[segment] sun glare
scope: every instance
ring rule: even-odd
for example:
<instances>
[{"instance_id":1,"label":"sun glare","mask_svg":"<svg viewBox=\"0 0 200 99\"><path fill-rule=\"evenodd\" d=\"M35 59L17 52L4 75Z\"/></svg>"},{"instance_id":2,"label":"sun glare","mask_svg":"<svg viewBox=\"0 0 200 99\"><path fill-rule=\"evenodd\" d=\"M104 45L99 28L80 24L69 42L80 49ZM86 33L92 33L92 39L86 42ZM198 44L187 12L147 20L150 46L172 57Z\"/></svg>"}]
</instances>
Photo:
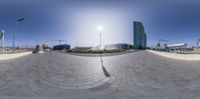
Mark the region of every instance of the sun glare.
<instances>
[{"instance_id":1,"label":"sun glare","mask_svg":"<svg viewBox=\"0 0 200 99\"><path fill-rule=\"evenodd\" d=\"M99 31L103 30L103 27L102 26L98 26L97 28Z\"/></svg>"}]
</instances>

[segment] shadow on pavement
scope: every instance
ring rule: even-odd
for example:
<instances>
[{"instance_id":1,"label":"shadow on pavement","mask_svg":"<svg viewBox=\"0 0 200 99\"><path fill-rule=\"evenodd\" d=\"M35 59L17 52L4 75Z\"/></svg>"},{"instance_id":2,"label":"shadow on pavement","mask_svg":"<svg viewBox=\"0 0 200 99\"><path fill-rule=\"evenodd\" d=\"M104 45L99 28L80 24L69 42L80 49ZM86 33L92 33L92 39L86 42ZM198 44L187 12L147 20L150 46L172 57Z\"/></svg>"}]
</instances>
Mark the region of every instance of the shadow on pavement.
<instances>
[{"instance_id":1,"label":"shadow on pavement","mask_svg":"<svg viewBox=\"0 0 200 99\"><path fill-rule=\"evenodd\" d=\"M110 74L109 74L104 66L102 66L102 67L105 77L110 77Z\"/></svg>"},{"instance_id":2,"label":"shadow on pavement","mask_svg":"<svg viewBox=\"0 0 200 99\"><path fill-rule=\"evenodd\" d=\"M106 77L110 77L110 75L104 66L103 59L102 60L102 55L100 53L101 63L103 72L105 76Z\"/></svg>"}]
</instances>

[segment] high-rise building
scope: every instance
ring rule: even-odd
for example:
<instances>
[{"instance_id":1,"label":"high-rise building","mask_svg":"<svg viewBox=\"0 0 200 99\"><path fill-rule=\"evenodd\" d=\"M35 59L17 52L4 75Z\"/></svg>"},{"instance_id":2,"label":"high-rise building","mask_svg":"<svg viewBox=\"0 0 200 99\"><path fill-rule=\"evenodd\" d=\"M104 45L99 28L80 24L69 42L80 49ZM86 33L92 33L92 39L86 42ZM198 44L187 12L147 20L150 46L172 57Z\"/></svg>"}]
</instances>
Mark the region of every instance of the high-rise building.
<instances>
[{"instance_id":1,"label":"high-rise building","mask_svg":"<svg viewBox=\"0 0 200 99\"><path fill-rule=\"evenodd\" d=\"M147 38L144 28L143 24L141 22L135 21L133 25L135 26L133 26L134 28L133 32L134 30L134 40L133 44L135 49L145 49L147 44Z\"/></svg>"}]
</instances>

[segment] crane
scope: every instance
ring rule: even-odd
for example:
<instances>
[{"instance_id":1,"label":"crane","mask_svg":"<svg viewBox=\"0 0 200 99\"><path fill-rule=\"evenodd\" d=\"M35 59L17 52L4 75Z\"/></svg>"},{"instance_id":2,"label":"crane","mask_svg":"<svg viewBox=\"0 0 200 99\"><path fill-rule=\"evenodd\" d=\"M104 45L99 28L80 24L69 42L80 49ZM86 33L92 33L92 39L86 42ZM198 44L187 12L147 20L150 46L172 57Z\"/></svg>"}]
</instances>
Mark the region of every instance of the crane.
<instances>
[{"instance_id":1,"label":"crane","mask_svg":"<svg viewBox=\"0 0 200 99\"><path fill-rule=\"evenodd\" d=\"M158 43L162 41L163 42L168 42L168 40L158 39Z\"/></svg>"}]
</instances>

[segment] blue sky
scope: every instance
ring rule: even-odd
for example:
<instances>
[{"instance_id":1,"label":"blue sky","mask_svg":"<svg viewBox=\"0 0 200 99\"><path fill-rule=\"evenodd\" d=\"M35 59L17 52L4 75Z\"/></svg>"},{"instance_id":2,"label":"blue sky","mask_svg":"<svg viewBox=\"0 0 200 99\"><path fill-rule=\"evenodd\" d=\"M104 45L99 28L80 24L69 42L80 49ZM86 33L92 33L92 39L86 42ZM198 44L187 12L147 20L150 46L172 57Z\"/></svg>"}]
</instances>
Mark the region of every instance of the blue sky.
<instances>
[{"instance_id":1,"label":"blue sky","mask_svg":"<svg viewBox=\"0 0 200 99\"><path fill-rule=\"evenodd\" d=\"M47 43L48 44L54 44L59 43L51 41L60 39L65 40L74 47L78 43L78 46L94 46L99 44L99 32L96 28L100 25L104 28L102 31L102 40L103 44L106 44L122 42L132 43L133 35L133 21L140 21L144 24L147 35L148 40L148 46L155 45L155 44L159 38L168 40L170 44L171 43L182 43L182 42L190 44L191 46L195 44L200 36L200 2L197 0L129 0L14 0L0 0L0 30L4 29L6 33L6 39L7 45L12 45L12 39L15 28L15 22L17 18L24 17L25 21L19 23L19 26L17 31L16 40L17 45L30 45Z\"/></svg>"}]
</instances>

